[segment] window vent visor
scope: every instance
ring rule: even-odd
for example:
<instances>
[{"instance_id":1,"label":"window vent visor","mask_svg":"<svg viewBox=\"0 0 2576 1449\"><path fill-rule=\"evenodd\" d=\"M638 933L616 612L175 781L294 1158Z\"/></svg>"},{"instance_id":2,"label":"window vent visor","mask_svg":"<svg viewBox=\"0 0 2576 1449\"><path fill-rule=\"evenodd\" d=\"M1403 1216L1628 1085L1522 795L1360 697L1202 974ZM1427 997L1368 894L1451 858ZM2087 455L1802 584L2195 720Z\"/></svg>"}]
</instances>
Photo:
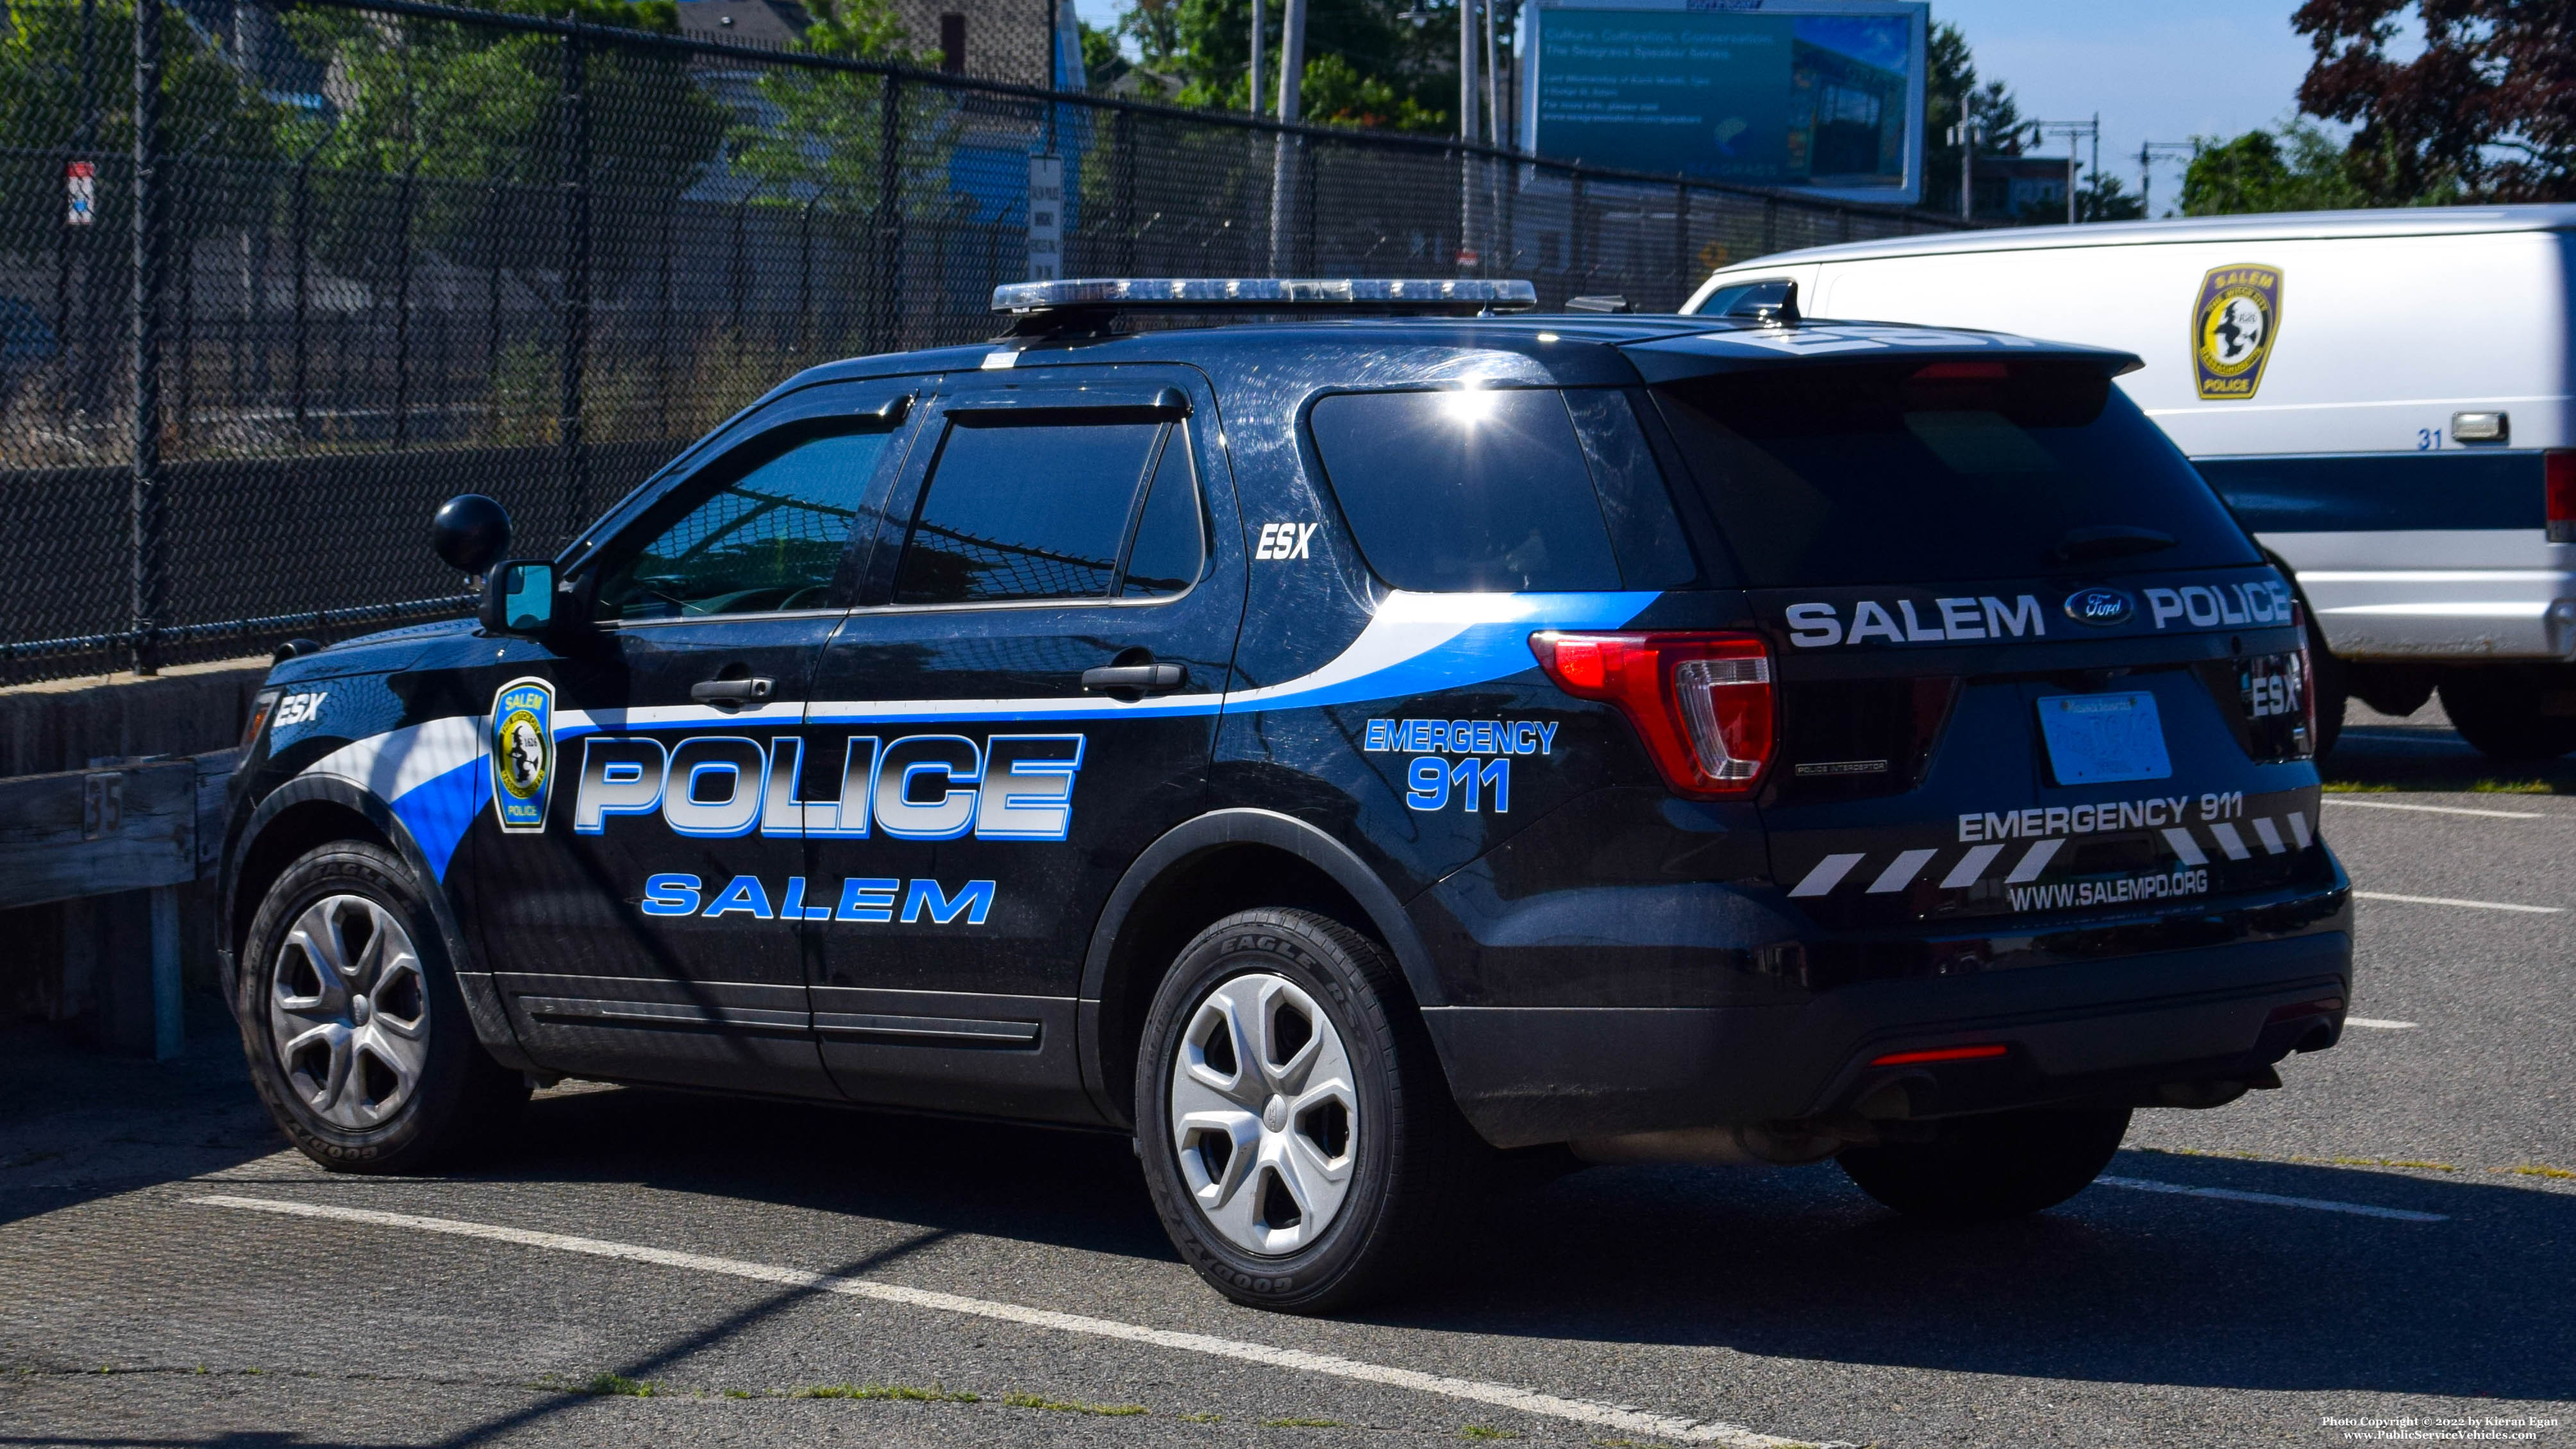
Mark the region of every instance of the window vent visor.
<instances>
[{"instance_id":1,"label":"window vent visor","mask_svg":"<svg viewBox=\"0 0 2576 1449\"><path fill-rule=\"evenodd\" d=\"M1689 632L1576 634L1545 631L1531 636L1532 653L1559 688L1571 696L1611 703L1628 719L1670 789L1690 798L1736 798L1752 793L1775 754L1777 704L1768 647L1755 635Z\"/></svg>"}]
</instances>

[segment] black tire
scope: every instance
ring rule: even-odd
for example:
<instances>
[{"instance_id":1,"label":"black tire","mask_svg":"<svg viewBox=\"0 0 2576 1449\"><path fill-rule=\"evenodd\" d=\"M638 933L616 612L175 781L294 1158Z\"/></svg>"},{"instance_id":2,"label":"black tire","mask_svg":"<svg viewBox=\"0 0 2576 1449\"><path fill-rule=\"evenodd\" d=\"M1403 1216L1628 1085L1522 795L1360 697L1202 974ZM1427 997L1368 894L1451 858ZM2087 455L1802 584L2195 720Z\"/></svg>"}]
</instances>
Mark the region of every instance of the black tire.
<instances>
[{"instance_id":1,"label":"black tire","mask_svg":"<svg viewBox=\"0 0 2576 1449\"><path fill-rule=\"evenodd\" d=\"M340 841L317 848L291 864L264 897L245 938L236 1008L255 1087L273 1118L298 1150L332 1170L384 1174L416 1173L487 1142L507 1125L530 1092L526 1078L495 1063L477 1041L441 934L412 871L389 849L364 841ZM314 957L294 939L300 923L325 910L341 925L356 991L341 990L349 1006L283 1012L281 1000L332 1000ZM364 1046L359 1033L377 1020L411 1022L403 1032L409 1081ZM328 1019L357 1023L344 1050L314 1040L288 1057L286 1032ZM387 964L384 947L397 938L372 924L380 920L400 927L416 969ZM363 1100L370 1071L400 1085L374 1104ZM373 988L381 1002L354 1004ZM333 1070L321 1065L345 1057L349 1065ZM298 1075L321 1090L299 1090ZM283 994L279 988L281 969L291 976ZM350 902L372 903L381 918Z\"/></svg>"},{"instance_id":2,"label":"black tire","mask_svg":"<svg viewBox=\"0 0 2576 1449\"><path fill-rule=\"evenodd\" d=\"M1877 1202L1909 1216L1956 1223L1990 1221L2026 1215L2056 1205L2079 1193L2101 1173L2119 1148L2132 1114L2128 1108L2069 1110L2038 1109L1951 1119L1938 1123L1934 1140L1847 1149L1838 1158L1847 1175Z\"/></svg>"},{"instance_id":3,"label":"black tire","mask_svg":"<svg viewBox=\"0 0 2576 1449\"><path fill-rule=\"evenodd\" d=\"M1379 945L1331 918L1300 909L1259 909L1233 914L1211 925L1182 950L1155 997L1140 1042L1135 1101L1139 1154L1158 1213L1182 1257L1218 1292L1245 1306L1302 1314L1325 1314L1386 1293L1431 1257L1432 1235L1444 1227L1461 1178L1483 1165L1395 966ZM1209 1150L1180 1143L1173 1120L1172 1085L1202 1005L1228 984L1266 975L1286 980L1322 1009L1347 1057L1357 1113L1344 1126L1348 1183L1337 1210L1313 1239L1280 1255L1256 1252L1232 1241L1196 1199L1181 1155ZM1236 1193L1266 1191L1257 1164Z\"/></svg>"},{"instance_id":4,"label":"black tire","mask_svg":"<svg viewBox=\"0 0 2576 1449\"><path fill-rule=\"evenodd\" d=\"M2502 761L2548 761L2576 750L2576 671L2550 666L2491 665L2447 673L2439 687L2445 711L2461 737L2491 759Z\"/></svg>"}]
</instances>

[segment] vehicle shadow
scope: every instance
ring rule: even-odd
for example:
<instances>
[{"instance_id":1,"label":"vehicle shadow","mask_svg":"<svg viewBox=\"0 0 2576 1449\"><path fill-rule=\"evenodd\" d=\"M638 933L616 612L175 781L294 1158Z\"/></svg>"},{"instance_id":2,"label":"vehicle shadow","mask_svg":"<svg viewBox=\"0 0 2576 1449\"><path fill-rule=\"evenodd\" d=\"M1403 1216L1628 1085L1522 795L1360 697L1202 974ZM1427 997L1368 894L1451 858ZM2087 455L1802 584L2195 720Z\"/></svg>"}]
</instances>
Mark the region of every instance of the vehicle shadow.
<instances>
[{"instance_id":1,"label":"vehicle shadow","mask_svg":"<svg viewBox=\"0 0 2576 1449\"><path fill-rule=\"evenodd\" d=\"M2128 1151L2111 1176L2443 1215L2421 1222L2097 1185L2063 1207L2022 1221L1960 1230L1912 1223L1872 1204L1831 1165L1771 1172L1678 1168L1594 1169L1502 1194L1462 1226L1456 1257L1406 1298L1356 1316L1365 1323L1457 1333L1735 1349L1772 1357L2107 1382L2576 1400L2576 1325L2557 1306L2576 1226L2576 1192L2286 1163ZM843 1213L1141 1259L1174 1260L1123 1137L629 1089L539 1100L519 1141L469 1174L499 1181L611 1181Z\"/></svg>"}]
</instances>

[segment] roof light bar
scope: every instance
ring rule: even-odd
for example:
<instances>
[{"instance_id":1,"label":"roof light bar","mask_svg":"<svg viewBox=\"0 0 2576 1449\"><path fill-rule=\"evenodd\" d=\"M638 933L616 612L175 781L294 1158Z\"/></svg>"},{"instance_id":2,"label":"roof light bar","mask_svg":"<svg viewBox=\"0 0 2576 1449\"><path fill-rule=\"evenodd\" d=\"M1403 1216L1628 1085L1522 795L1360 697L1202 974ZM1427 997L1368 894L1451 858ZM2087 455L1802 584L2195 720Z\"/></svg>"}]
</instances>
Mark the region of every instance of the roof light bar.
<instances>
[{"instance_id":1,"label":"roof light bar","mask_svg":"<svg viewBox=\"0 0 2576 1449\"><path fill-rule=\"evenodd\" d=\"M1012 314L1081 310L1215 310L1282 311L1307 309L1450 314L1531 310L1538 304L1533 284L1525 280L1449 279L1081 278L1004 284L993 289L991 311Z\"/></svg>"}]
</instances>

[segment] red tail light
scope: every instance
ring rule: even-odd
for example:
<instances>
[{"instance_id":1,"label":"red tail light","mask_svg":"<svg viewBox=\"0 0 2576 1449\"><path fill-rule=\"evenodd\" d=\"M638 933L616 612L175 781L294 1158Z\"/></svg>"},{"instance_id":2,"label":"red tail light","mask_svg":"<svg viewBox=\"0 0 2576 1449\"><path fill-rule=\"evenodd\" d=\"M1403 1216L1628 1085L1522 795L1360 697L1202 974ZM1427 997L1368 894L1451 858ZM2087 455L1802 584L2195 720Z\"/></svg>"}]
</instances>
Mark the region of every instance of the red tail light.
<instances>
[{"instance_id":1,"label":"red tail light","mask_svg":"<svg viewBox=\"0 0 2576 1449\"><path fill-rule=\"evenodd\" d=\"M2545 483L2547 539L2551 542L2576 542L2576 450L2550 450L2543 454Z\"/></svg>"},{"instance_id":2,"label":"red tail light","mask_svg":"<svg viewBox=\"0 0 2576 1449\"><path fill-rule=\"evenodd\" d=\"M1739 798L1755 789L1774 753L1776 704L1768 649L1758 635L1680 632L1576 634L1548 631L1531 636L1531 651L1559 688L1571 696L1612 703L1628 718L1671 790L1695 798Z\"/></svg>"},{"instance_id":3,"label":"red tail light","mask_svg":"<svg viewBox=\"0 0 2576 1449\"><path fill-rule=\"evenodd\" d=\"M1973 1046L1891 1053L1873 1059L1870 1066L1888 1066L1999 1058L2008 1054L2008 1048L2001 1044L1982 1044Z\"/></svg>"}]
</instances>

